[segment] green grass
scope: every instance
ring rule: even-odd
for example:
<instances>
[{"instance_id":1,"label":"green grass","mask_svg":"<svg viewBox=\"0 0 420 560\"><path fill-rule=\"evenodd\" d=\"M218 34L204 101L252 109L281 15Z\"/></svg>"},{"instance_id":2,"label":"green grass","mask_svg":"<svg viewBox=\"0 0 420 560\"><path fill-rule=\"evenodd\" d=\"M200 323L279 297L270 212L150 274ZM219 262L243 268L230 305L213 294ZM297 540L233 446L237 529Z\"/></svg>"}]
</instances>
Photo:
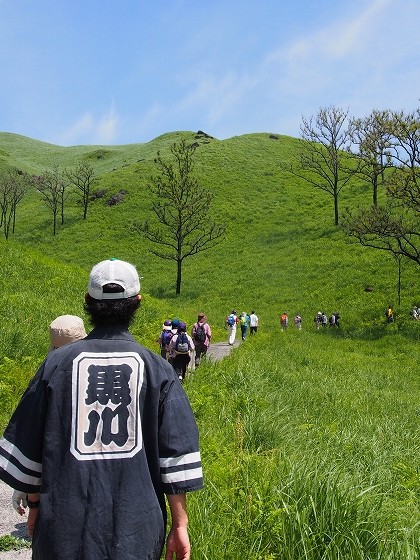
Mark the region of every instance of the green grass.
<instances>
[{"instance_id":1,"label":"green grass","mask_svg":"<svg viewBox=\"0 0 420 560\"><path fill-rule=\"evenodd\" d=\"M17 550L24 548L30 548L30 541L9 535L0 536L0 551L5 552Z\"/></svg>"},{"instance_id":2,"label":"green grass","mask_svg":"<svg viewBox=\"0 0 420 560\"><path fill-rule=\"evenodd\" d=\"M147 186L157 149L167 153L171 144L179 138L195 139L192 132L168 133L146 144L126 146L82 146L64 149L13 135L0 134L2 162L36 173L55 164L68 167L81 157L89 160L97 172L98 186L110 195L124 189L128 191L123 203L109 208L101 198L92 204L85 222L73 197L69 197L65 223L52 238L50 216L33 191L18 206L17 231L7 242L1 238L0 315L3 319L0 336L0 426L4 427L19 397L44 356L48 346L48 325L59 313L83 314L83 297L90 268L97 261L114 256L134 262L142 277L143 303L132 332L145 346L157 351L156 339L164 318L179 316L191 326L198 312L204 309L214 332L214 341L225 340L224 317L233 307L240 311L255 309L261 321L257 337L250 338L221 363L203 363L185 386L199 423L206 489L189 497L190 525L194 559L318 560L411 560L420 557L420 479L418 346L420 325L408 316L413 304L418 304L418 269L410 263L403 263L401 306L397 305L397 267L390 256L352 244L339 228L334 228L332 199L280 170L296 156L297 140L282 136L273 141L268 134L254 134L223 140L198 141L196 168L201 183L215 193L214 212L229 228L225 239L220 246L185 261L181 296L175 297L175 268L151 255L144 240L130 230L131 222L150 216L150 201ZM355 181L339 200L341 208L371 201L369 188ZM316 331L312 319L317 311L341 312L341 328ZM286 309L292 323L284 334L278 330L279 315ZM394 307L397 322L387 326L383 311L390 302ZM295 330L292 319L297 312L303 316L303 331Z\"/></svg>"}]
</instances>

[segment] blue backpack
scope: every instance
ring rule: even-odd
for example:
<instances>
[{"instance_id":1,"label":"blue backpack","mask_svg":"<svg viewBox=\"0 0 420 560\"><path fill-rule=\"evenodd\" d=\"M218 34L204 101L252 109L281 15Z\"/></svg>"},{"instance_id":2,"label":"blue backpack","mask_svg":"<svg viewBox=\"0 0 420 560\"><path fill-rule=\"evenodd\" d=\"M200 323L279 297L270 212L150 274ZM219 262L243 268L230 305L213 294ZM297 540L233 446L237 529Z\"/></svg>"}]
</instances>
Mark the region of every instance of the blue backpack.
<instances>
[{"instance_id":1,"label":"blue backpack","mask_svg":"<svg viewBox=\"0 0 420 560\"><path fill-rule=\"evenodd\" d=\"M234 315L229 315L227 319L227 324L230 326L232 326L236 324L236 319Z\"/></svg>"}]
</instances>

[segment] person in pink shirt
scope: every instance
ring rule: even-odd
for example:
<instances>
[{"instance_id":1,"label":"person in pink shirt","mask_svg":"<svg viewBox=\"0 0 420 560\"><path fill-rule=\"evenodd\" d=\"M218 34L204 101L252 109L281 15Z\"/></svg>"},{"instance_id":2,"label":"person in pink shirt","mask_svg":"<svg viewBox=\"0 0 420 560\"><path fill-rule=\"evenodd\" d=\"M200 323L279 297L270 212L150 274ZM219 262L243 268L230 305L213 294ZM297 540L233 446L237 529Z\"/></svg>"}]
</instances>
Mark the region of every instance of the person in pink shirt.
<instances>
[{"instance_id":1,"label":"person in pink shirt","mask_svg":"<svg viewBox=\"0 0 420 560\"><path fill-rule=\"evenodd\" d=\"M210 342L212 334L210 326L207 321L207 318L203 312L200 312L198 315L197 322L192 326L191 336L194 343L195 351L195 367L198 367L202 356L206 355Z\"/></svg>"}]
</instances>

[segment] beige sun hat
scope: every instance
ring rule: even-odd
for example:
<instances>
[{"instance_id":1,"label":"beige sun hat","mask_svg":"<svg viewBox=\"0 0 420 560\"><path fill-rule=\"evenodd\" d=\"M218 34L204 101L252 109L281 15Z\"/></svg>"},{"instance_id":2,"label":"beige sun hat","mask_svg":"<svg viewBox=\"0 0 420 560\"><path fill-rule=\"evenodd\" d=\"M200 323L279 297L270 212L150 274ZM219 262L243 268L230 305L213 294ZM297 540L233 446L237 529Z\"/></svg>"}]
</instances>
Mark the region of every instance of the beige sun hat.
<instances>
[{"instance_id":1,"label":"beige sun hat","mask_svg":"<svg viewBox=\"0 0 420 560\"><path fill-rule=\"evenodd\" d=\"M50 351L69 343L86 337L86 333L83 321L80 317L72 315L62 315L53 320L49 327L50 331Z\"/></svg>"}]
</instances>

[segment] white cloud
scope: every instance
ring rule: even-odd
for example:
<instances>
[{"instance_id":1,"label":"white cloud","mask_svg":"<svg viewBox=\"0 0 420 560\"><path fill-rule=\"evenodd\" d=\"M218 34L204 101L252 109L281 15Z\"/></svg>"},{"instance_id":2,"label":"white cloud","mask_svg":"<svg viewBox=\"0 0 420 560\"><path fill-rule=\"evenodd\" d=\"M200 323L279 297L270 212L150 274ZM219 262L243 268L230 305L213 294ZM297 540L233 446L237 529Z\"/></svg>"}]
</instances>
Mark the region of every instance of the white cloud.
<instances>
[{"instance_id":1,"label":"white cloud","mask_svg":"<svg viewBox=\"0 0 420 560\"><path fill-rule=\"evenodd\" d=\"M74 145L82 143L80 139L86 136L90 135L93 127L93 116L89 113L85 113L83 116L79 117L75 123L67 130L60 135L61 139L60 143L64 145Z\"/></svg>"},{"instance_id":2,"label":"white cloud","mask_svg":"<svg viewBox=\"0 0 420 560\"><path fill-rule=\"evenodd\" d=\"M76 120L76 122L60 135L59 143L63 145L100 144L106 145L115 142L118 130L119 119L113 103L110 109L103 117L96 121L92 113L87 112Z\"/></svg>"},{"instance_id":3,"label":"white cloud","mask_svg":"<svg viewBox=\"0 0 420 560\"><path fill-rule=\"evenodd\" d=\"M94 128L94 142L98 144L110 144L114 143L117 135L119 122L119 118L116 112L114 104L113 104L110 110L100 121Z\"/></svg>"}]
</instances>

